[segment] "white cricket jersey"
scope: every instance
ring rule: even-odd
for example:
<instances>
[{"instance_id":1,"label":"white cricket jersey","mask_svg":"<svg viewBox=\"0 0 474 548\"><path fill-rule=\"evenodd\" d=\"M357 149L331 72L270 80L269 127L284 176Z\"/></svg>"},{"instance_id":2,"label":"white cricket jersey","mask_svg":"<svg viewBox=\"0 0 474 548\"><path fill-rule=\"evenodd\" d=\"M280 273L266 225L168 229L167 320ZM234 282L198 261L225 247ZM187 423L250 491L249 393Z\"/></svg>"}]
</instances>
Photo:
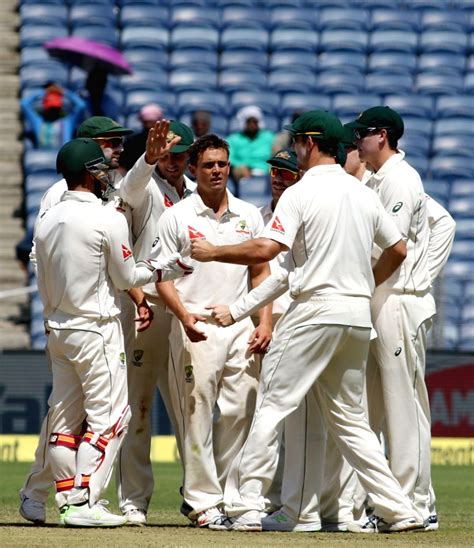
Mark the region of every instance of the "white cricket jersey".
<instances>
[{"instance_id":1,"label":"white cricket jersey","mask_svg":"<svg viewBox=\"0 0 474 548\"><path fill-rule=\"evenodd\" d=\"M428 262L431 280L433 282L439 274L446 263L449 257L455 235L456 223L447 210L431 197L427 195L426 206L430 231L428 253Z\"/></svg>"},{"instance_id":2,"label":"white cricket jersey","mask_svg":"<svg viewBox=\"0 0 474 548\"><path fill-rule=\"evenodd\" d=\"M124 216L111 207L103 207L100 199L90 192L66 191L60 203L46 211L38 221L35 234L38 285L44 308L44 316L53 326L55 322L62 326L80 323L81 319L105 320L117 316L120 312L119 291L141 286L153 278L153 273L144 266L137 266L133 257L127 223Z\"/></svg>"},{"instance_id":3,"label":"white cricket jersey","mask_svg":"<svg viewBox=\"0 0 474 548\"><path fill-rule=\"evenodd\" d=\"M385 209L393 219L407 244L407 257L397 271L376 290L389 290L401 293L426 293L431 287L431 281L428 264L429 228L426 210L426 197L419 174L404 159L404 153L400 151L389 158L381 168L368 181L366 185L377 193ZM377 260L381 253L381 249L374 246L373 259Z\"/></svg>"},{"instance_id":4,"label":"white cricket jersey","mask_svg":"<svg viewBox=\"0 0 474 548\"><path fill-rule=\"evenodd\" d=\"M150 182L143 191L144 198L139 206L133 209L132 214L132 232L134 255L137 260L144 260L148 258L154 242L158 234L158 223L164 212L175 204L182 200L175 187L170 184L155 171L152 174ZM196 184L184 175L184 188L183 199L188 196L196 189ZM148 284L142 288L146 295L158 298L155 285L153 284Z\"/></svg>"},{"instance_id":5,"label":"white cricket jersey","mask_svg":"<svg viewBox=\"0 0 474 548\"><path fill-rule=\"evenodd\" d=\"M376 195L345 172L339 164L316 166L308 170L302 179L284 192L277 205L273 217L264 229L263 236L285 244L290 250L296 267L290 279L290 294L295 299L301 300L310 299L320 302L320 311L317 316L320 323L334 323L371 328L369 303L375 286L372 270L370 254L374 240L382 249L391 246L401 239L399 231L384 210Z\"/></svg>"},{"instance_id":6,"label":"white cricket jersey","mask_svg":"<svg viewBox=\"0 0 474 548\"><path fill-rule=\"evenodd\" d=\"M273 301L272 309L272 313L275 314L281 315L287 311L292 301L292 300L288 291ZM284 266L287 253L280 253L269 263L272 274L280 266ZM271 207L271 203L270 203L260 208L260 212L262 216L265 226L270 221L273 215L273 211Z\"/></svg>"},{"instance_id":7,"label":"white cricket jersey","mask_svg":"<svg viewBox=\"0 0 474 548\"><path fill-rule=\"evenodd\" d=\"M227 189L228 209L219 220L212 209L205 205L197 191L164 213L158 225L160 241L163 255L167 256L171 252L179 252L188 264L191 253L191 239L203 238L215 245L237 244L259 236L263 228L262 217L256 207L235 197ZM195 270L192 275L175 281L176 289L185 308L191 312L210 317L210 312L204 307L215 304L232 302L248 293L249 278L248 273L248 266L215 262L203 263L192 261Z\"/></svg>"}]
</instances>

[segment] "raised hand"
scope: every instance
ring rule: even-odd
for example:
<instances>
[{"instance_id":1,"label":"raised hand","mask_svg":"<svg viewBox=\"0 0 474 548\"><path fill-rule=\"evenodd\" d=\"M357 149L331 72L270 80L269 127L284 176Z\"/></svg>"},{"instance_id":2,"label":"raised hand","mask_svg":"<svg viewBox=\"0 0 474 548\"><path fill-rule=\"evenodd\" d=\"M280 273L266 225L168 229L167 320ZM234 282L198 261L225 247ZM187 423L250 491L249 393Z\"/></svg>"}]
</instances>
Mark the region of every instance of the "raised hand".
<instances>
[{"instance_id":1,"label":"raised hand","mask_svg":"<svg viewBox=\"0 0 474 548\"><path fill-rule=\"evenodd\" d=\"M170 124L169 120L158 120L155 124L149 131L146 144L145 157L145 161L149 164L153 165L162 157L169 153L174 146L180 142L181 138L180 136L176 136L171 139L168 139L168 135Z\"/></svg>"}]
</instances>

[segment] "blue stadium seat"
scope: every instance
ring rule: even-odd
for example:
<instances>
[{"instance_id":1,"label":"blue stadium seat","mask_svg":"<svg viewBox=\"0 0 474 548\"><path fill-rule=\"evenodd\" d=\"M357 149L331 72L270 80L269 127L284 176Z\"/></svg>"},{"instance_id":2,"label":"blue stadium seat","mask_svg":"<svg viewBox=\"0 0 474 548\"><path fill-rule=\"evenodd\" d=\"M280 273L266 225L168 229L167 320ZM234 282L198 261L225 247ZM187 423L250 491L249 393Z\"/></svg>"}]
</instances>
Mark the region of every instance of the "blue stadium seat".
<instances>
[{"instance_id":1,"label":"blue stadium seat","mask_svg":"<svg viewBox=\"0 0 474 548\"><path fill-rule=\"evenodd\" d=\"M64 3L64 0L22 0L21 3L23 5L32 5L41 4L56 5L54 6L61 5L61 7Z\"/></svg>"},{"instance_id":2,"label":"blue stadium seat","mask_svg":"<svg viewBox=\"0 0 474 548\"><path fill-rule=\"evenodd\" d=\"M434 114L434 99L428 96L414 95L387 95L385 99L384 103L395 110L404 118L406 116L421 117L431 119Z\"/></svg>"},{"instance_id":3,"label":"blue stadium seat","mask_svg":"<svg viewBox=\"0 0 474 548\"><path fill-rule=\"evenodd\" d=\"M458 134L460 135L464 135L467 137L474 138L474 125L470 119L461 117L457 117L453 118L449 118L441 119L436 121L434 127L434 136L454 135Z\"/></svg>"},{"instance_id":4,"label":"blue stadium seat","mask_svg":"<svg viewBox=\"0 0 474 548\"><path fill-rule=\"evenodd\" d=\"M172 6L170 17L170 22L172 27L179 25L186 26L186 25L193 26L208 27L218 29L220 25L220 12L213 7L201 6L180 5L182 6Z\"/></svg>"},{"instance_id":5,"label":"blue stadium seat","mask_svg":"<svg viewBox=\"0 0 474 548\"><path fill-rule=\"evenodd\" d=\"M169 42L169 35L168 30L163 27L139 27L132 26L124 28L121 32L120 39L121 46L123 50L142 48L167 49Z\"/></svg>"},{"instance_id":6,"label":"blue stadium seat","mask_svg":"<svg viewBox=\"0 0 474 548\"><path fill-rule=\"evenodd\" d=\"M270 17L270 25L272 29L297 28L313 30L317 23L316 10L309 8L305 9L294 7L278 7L271 10Z\"/></svg>"},{"instance_id":7,"label":"blue stadium seat","mask_svg":"<svg viewBox=\"0 0 474 548\"><path fill-rule=\"evenodd\" d=\"M463 92L467 94L468 93L474 93L474 72L470 72L465 75L463 88Z\"/></svg>"},{"instance_id":8,"label":"blue stadium seat","mask_svg":"<svg viewBox=\"0 0 474 548\"><path fill-rule=\"evenodd\" d=\"M427 157L429 154L431 144L431 140L428 136L412 135L406 134L402 136L399 142L399 147L406 152L408 156L414 155Z\"/></svg>"},{"instance_id":9,"label":"blue stadium seat","mask_svg":"<svg viewBox=\"0 0 474 548\"><path fill-rule=\"evenodd\" d=\"M417 52L418 42L418 35L415 31L389 30L382 30L378 31L373 31L370 37L369 44L369 52L404 52L413 54Z\"/></svg>"},{"instance_id":10,"label":"blue stadium seat","mask_svg":"<svg viewBox=\"0 0 474 548\"><path fill-rule=\"evenodd\" d=\"M278 29L271 32L270 36L269 49L273 52L279 50L298 50L316 52L318 45L318 33L315 31L296 28L285 28L283 29Z\"/></svg>"},{"instance_id":11,"label":"blue stadium seat","mask_svg":"<svg viewBox=\"0 0 474 548\"><path fill-rule=\"evenodd\" d=\"M368 42L368 36L367 32L361 30L348 32L344 30L323 30L320 35L320 41L319 48L321 52L340 51L347 51L363 53L367 52Z\"/></svg>"},{"instance_id":12,"label":"blue stadium seat","mask_svg":"<svg viewBox=\"0 0 474 548\"><path fill-rule=\"evenodd\" d=\"M350 120L354 120L361 112L368 109L381 104L381 98L377 95L360 93L362 94L345 94L335 95L333 99L332 109L336 113L338 117Z\"/></svg>"},{"instance_id":13,"label":"blue stadium seat","mask_svg":"<svg viewBox=\"0 0 474 548\"><path fill-rule=\"evenodd\" d=\"M467 162L465 156L454 155L452 156L434 156L430 162L430 169L432 174L436 176L436 178L448 180L461 179L474 179L474 167L471 162ZM474 217L474 201L471 199L467 199L468 202L472 202L469 209ZM453 201L451 198L450 203L450 211L453 211Z\"/></svg>"},{"instance_id":14,"label":"blue stadium seat","mask_svg":"<svg viewBox=\"0 0 474 548\"><path fill-rule=\"evenodd\" d=\"M467 158L472 158L472 152L469 147L466 147L466 138L462 135L439 135L434 137L432 147L433 154L438 157L445 156L464 156Z\"/></svg>"},{"instance_id":15,"label":"blue stadium seat","mask_svg":"<svg viewBox=\"0 0 474 548\"><path fill-rule=\"evenodd\" d=\"M429 179L422 182L426 193L437 201L443 205L448 203L450 195L451 184L446 181L435 179Z\"/></svg>"},{"instance_id":16,"label":"blue stadium seat","mask_svg":"<svg viewBox=\"0 0 474 548\"><path fill-rule=\"evenodd\" d=\"M152 91L166 88L168 84L168 75L165 70L157 68L152 72L147 71L143 72L136 71L130 75L121 76L119 79L120 86L125 93L136 90L148 90Z\"/></svg>"},{"instance_id":17,"label":"blue stadium seat","mask_svg":"<svg viewBox=\"0 0 474 548\"><path fill-rule=\"evenodd\" d=\"M96 25L111 28L115 27L116 21L115 13L111 4L107 5L107 4L100 5L95 2L81 2L70 7L69 14L69 19L72 30L80 26Z\"/></svg>"},{"instance_id":18,"label":"blue stadium seat","mask_svg":"<svg viewBox=\"0 0 474 548\"><path fill-rule=\"evenodd\" d=\"M390 0L364 0L364 8L371 11L376 10L383 10L381 9L390 10L397 10L399 5Z\"/></svg>"},{"instance_id":19,"label":"blue stadium seat","mask_svg":"<svg viewBox=\"0 0 474 548\"><path fill-rule=\"evenodd\" d=\"M271 200L269 193L269 186L268 179L265 175L264 177L254 177L240 181L239 188L240 198L253 204L260 208Z\"/></svg>"},{"instance_id":20,"label":"blue stadium seat","mask_svg":"<svg viewBox=\"0 0 474 548\"><path fill-rule=\"evenodd\" d=\"M358 7L353 8L349 7L343 9L337 8L325 8L321 9L317 18L318 27L322 30L329 30L334 29L343 30L359 30L366 31L369 27L370 21L368 12Z\"/></svg>"},{"instance_id":21,"label":"blue stadium seat","mask_svg":"<svg viewBox=\"0 0 474 548\"><path fill-rule=\"evenodd\" d=\"M221 16L221 24L223 28L230 27L235 27L242 26L247 27L251 26L262 29L268 29L270 26L269 17L265 10L257 8L253 5L231 5L223 8Z\"/></svg>"},{"instance_id":22,"label":"blue stadium seat","mask_svg":"<svg viewBox=\"0 0 474 548\"><path fill-rule=\"evenodd\" d=\"M67 86L69 72L67 66L58 61L51 60L49 61L41 62L33 65L29 65L20 69L20 81L21 89L29 88L42 87L48 82L54 81L63 86Z\"/></svg>"},{"instance_id":23,"label":"blue stadium seat","mask_svg":"<svg viewBox=\"0 0 474 548\"><path fill-rule=\"evenodd\" d=\"M413 53L387 52L373 52L368 59L368 70L371 72L383 72L391 74L415 74L417 67L417 56Z\"/></svg>"},{"instance_id":24,"label":"blue stadium seat","mask_svg":"<svg viewBox=\"0 0 474 548\"><path fill-rule=\"evenodd\" d=\"M169 10L167 6L149 5L141 3L139 4L131 5L127 5L121 8L120 13L120 26L123 28L129 27L146 26L167 27L169 24Z\"/></svg>"},{"instance_id":25,"label":"blue stadium seat","mask_svg":"<svg viewBox=\"0 0 474 548\"><path fill-rule=\"evenodd\" d=\"M217 70L218 64L218 56L217 51L208 50L204 51L191 48L187 49L180 49L172 51L169 56L169 66L170 70L187 68L192 69L196 69L196 67Z\"/></svg>"},{"instance_id":26,"label":"blue stadium seat","mask_svg":"<svg viewBox=\"0 0 474 548\"><path fill-rule=\"evenodd\" d=\"M465 55L468 49L468 36L465 32L447 31L427 31L420 34L419 47L421 53L439 52L454 53L461 55Z\"/></svg>"},{"instance_id":27,"label":"blue stadium seat","mask_svg":"<svg viewBox=\"0 0 474 548\"><path fill-rule=\"evenodd\" d=\"M474 179L461 179L452 181L451 186L451 198L472 198L474 195ZM474 240L474 233L473 235L473 242Z\"/></svg>"},{"instance_id":28,"label":"blue stadium seat","mask_svg":"<svg viewBox=\"0 0 474 548\"><path fill-rule=\"evenodd\" d=\"M474 217L472 218L468 218L458 219L456 222L456 239L472 239L472 235L474 234Z\"/></svg>"},{"instance_id":29,"label":"blue stadium seat","mask_svg":"<svg viewBox=\"0 0 474 548\"><path fill-rule=\"evenodd\" d=\"M443 11L447 8L445 2L439 2L439 0L409 0L409 5L412 10L416 10L420 12L421 15L425 10L431 11L438 10Z\"/></svg>"},{"instance_id":30,"label":"blue stadium seat","mask_svg":"<svg viewBox=\"0 0 474 548\"><path fill-rule=\"evenodd\" d=\"M25 176L42 173L42 174L49 173L56 168L56 162L57 150L48 150L37 149L25 151L23 158L23 168Z\"/></svg>"},{"instance_id":31,"label":"blue stadium seat","mask_svg":"<svg viewBox=\"0 0 474 548\"><path fill-rule=\"evenodd\" d=\"M304 68L315 71L317 65L317 57L315 53L311 51L297 51L292 50L288 51L276 51L271 54L269 58L269 70L280 69Z\"/></svg>"},{"instance_id":32,"label":"blue stadium seat","mask_svg":"<svg viewBox=\"0 0 474 548\"><path fill-rule=\"evenodd\" d=\"M419 174L423 181L427 177L429 170L429 163L428 159L424 156L418 156L414 155L416 156L411 156L408 160L410 164Z\"/></svg>"},{"instance_id":33,"label":"blue stadium seat","mask_svg":"<svg viewBox=\"0 0 474 548\"><path fill-rule=\"evenodd\" d=\"M142 70L138 67L149 67L148 70L154 70L154 68L160 68L165 69L168 65L168 52L165 50L150 48L137 48L135 49L128 49L124 51L124 55L134 70Z\"/></svg>"},{"instance_id":34,"label":"blue stadium seat","mask_svg":"<svg viewBox=\"0 0 474 548\"><path fill-rule=\"evenodd\" d=\"M417 32L419 27L419 14L410 10L390 9L383 8L379 9L373 9L371 16L371 27L373 31L383 31L385 30L398 31L396 30Z\"/></svg>"},{"instance_id":35,"label":"blue stadium seat","mask_svg":"<svg viewBox=\"0 0 474 548\"><path fill-rule=\"evenodd\" d=\"M297 68L289 69L291 68L277 69L268 74L267 84L270 89L280 93L284 93L297 92L301 91L301 85L303 81L304 83L305 90L309 91L313 91L316 89L317 79L315 72L307 69Z\"/></svg>"},{"instance_id":36,"label":"blue stadium seat","mask_svg":"<svg viewBox=\"0 0 474 548\"><path fill-rule=\"evenodd\" d=\"M220 70L231 69L249 69L256 68L266 72L268 66L268 56L263 52L256 55L255 51L251 49L230 49L232 50L222 51L219 58Z\"/></svg>"},{"instance_id":37,"label":"blue stadium seat","mask_svg":"<svg viewBox=\"0 0 474 548\"><path fill-rule=\"evenodd\" d=\"M20 67L23 67L31 65L35 65L42 62L47 62L52 59L44 47L26 47L20 50Z\"/></svg>"},{"instance_id":38,"label":"blue stadium seat","mask_svg":"<svg viewBox=\"0 0 474 548\"><path fill-rule=\"evenodd\" d=\"M469 198L464 197L460 198L456 198L450 199L449 206L449 210L451 214L455 219L462 218L470 219L474 218L474 206L472 202L472 198L468 197ZM471 277L472 275L472 269L471 271ZM471 237L472 239L472 232Z\"/></svg>"},{"instance_id":39,"label":"blue stadium seat","mask_svg":"<svg viewBox=\"0 0 474 548\"><path fill-rule=\"evenodd\" d=\"M434 71L448 73L457 76L462 76L465 69L466 60L464 56L452 53L425 53L420 55L418 62L418 71L422 72L427 71Z\"/></svg>"},{"instance_id":40,"label":"blue stadium seat","mask_svg":"<svg viewBox=\"0 0 474 548\"><path fill-rule=\"evenodd\" d=\"M106 27L99 25L82 25L84 26L79 26L73 29L72 36L74 36L106 44L112 47L118 47L119 39L117 30L113 27Z\"/></svg>"},{"instance_id":41,"label":"blue stadium seat","mask_svg":"<svg viewBox=\"0 0 474 548\"><path fill-rule=\"evenodd\" d=\"M362 52L348 52L333 51L329 52L324 52L319 55L318 62L319 70L337 70L348 73L352 73L356 75L362 75L366 69L366 55Z\"/></svg>"},{"instance_id":42,"label":"blue stadium seat","mask_svg":"<svg viewBox=\"0 0 474 548\"><path fill-rule=\"evenodd\" d=\"M454 95L462 93L463 84L461 79L454 78L449 74L441 73L437 71L430 71L428 72L418 73L415 80L415 88L418 93L435 96L444 95Z\"/></svg>"},{"instance_id":43,"label":"blue stadium seat","mask_svg":"<svg viewBox=\"0 0 474 548\"><path fill-rule=\"evenodd\" d=\"M167 117L171 117L175 115L176 93L169 91L162 91L137 89L137 90L129 91L125 96L125 102L124 109L126 115L134 114L139 111L141 107L149 103L155 103L162 107Z\"/></svg>"},{"instance_id":44,"label":"blue stadium seat","mask_svg":"<svg viewBox=\"0 0 474 548\"><path fill-rule=\"evenodd\" d=\"M31 309L31 317L30 332L32 349L37 350L43 350L46 346L46 339L43 314L43 307L41 299L38 293L34 293L31 297L30 307Z\"/></svg>"},{"instance_id":45,"label":"blue stadium seat","mask_svg":"<svg viewBox=\"0 0 474 548\"><path fill-rule=\"evenodd\" d=\"M465 323L461 325L461 331L458 349L461 351L466 352L474 352L474 323Z\"/></svg>"},{"instance_id":46,"label":"blue stadium seat","mask_svg":"<svg viewBox=\"0 0 474 548\"><path fill-rule=\"evenodd\" d=\"M55 182L59 180L60 177L57 173L55 168L50 170L45 170L40 173L35 173L28 175L25 179L25 194L34 193L38 193L42 194L52 186Z\"/></svg>"},{"instance_id":47,"label":"blue stadium seat","mask_svg":"<svg viewBox=\"0 0 474 548\"><path fill-rule=\"evenodd\" d=\"M331 100L329 96L325 96L318 93L303 93L305 94L299 93L287 93L282 96L280 109L282 117L286 117L290 116L295 112L303 112L317 109L326 110L330 110L331 106Z\"/></svg>"},{"instance_id":48,"label":"blue stadium seat","mask_svg":"<svg viewBox=\"0 0 474 548\"><path fill-rule=\"evenodd\" d=\"M445 30L457 32L465 32L470 30L470 23L468 17L460 10L454 10L445 9L441 10L426 10L421 16L420 26L422 31L432 30L439 31L445 31Z\"/></svg>"},{"instance_id":49,"label":"blue stadium seat","mask_svg":"<svg viewBox=\"0 0 474 548\"><path fill-rule=\"evenodd\" d=\"M115 0L86 0L86 3L94 3L97 5L115 6ZM66 3L71 7L77 4L80 4L84 3L84 0L67 0Z\"/></svg>"},{"instance_id":50,"label":"blue stadium seat","mask_svg":"<svg viewBox=\"0 0 474 548\"><path fill-rule=\"evenodd\" d=\"M267 76L263 71L253 70L246 70L228 69L220 72L218 80L218 84L222 90L228 93L243 90L253 90L257 91L266 89L267 84Z\"/></svg>"},{"instance_id":51,"label":"blue stadium seat","mask_svg":"<svg viewBox=\"0 0 474 548\"><path fill-rule=\"evenodd\" d=\"M20 8L20 25L22 26L31 24L36 25L40 24L46 20L49 24L55 25L67 28L68 22L68 11L66 5L59 5L54 7L54 19L51 15L52 9L51 4L42 2L37 4L29 4L21 3Z\"/></svg>"},{"instance_id":52,"label":"blue stadium seat","mask_svg":"<svg viewBox=\"0 0 474 548\"><path fill-rule=\"evenodd\" d=\"M361 92L363 88L363 80L354 79L353 74L344 73L336 70L326 71L318 73L317 82L317 88L324 94L332 95L342 93L352 94L353 93Z\"/></svg>"},{"instance_id":53,"label":"blue stadium seat","mask_svg":"<svg viewBox=\"0 0 474 548\"><path fill-rule=\"evenodd\" d=\"M20 28L19 41L19 45L21 49L25 47L42 47L44 43L55 38L63 37L68 35L67 27L49 24L34 25L30 24L29 25L25 25Z\"/></svg>"},{"instance_id":54,"label":"blue stadium seat","mask_svg":"<svg viewBox=\"0 0 474 548\"><path fill-rule=\"evenodd\" d=\"M223 30L220 37L220 46L222 50L242 50L243 48L250 49L259 52L266 52L268 47L268 32L264 29L246 26L246 27L241 26L237 27L229 27Z\"/></svg>"},{"instance_id":55,"label":"blue stadium seat","mask_svg":"<svg viewBox=\"0 0 474 548\"><path fill-rule=\"evenodd\" d=\"M255 105L261 108L264 113L276 116L280 115L280 98L279 94L273 91L266 91L263 93L259 91L237 91L232 94L230 98L230 112L233 114L242 107L251 105Z\"/></svg>"},{"instance_id":56,"label":"blue stadium seat","mask_svg":"<svg viewBox=\"0 0 474 548\"><path fill-rule=\"evenodd\" d=\"M131 5L135 5L137 4L137 0L117 0L117 5L122 8ZM140 4L153 5L161 5L163 4L162 0L139 0Z\"/></svg>"},{"instance_id":57,"label":"blue stadium seat","mask_svg":"<svg viewBox=\"0 0 474 548\"><path fill-rule=\"evenodd\" d=\"M225 93L208 91L184 91L178 94L176 106L179 116L191 113L197 110L205 110L214 115L221 116L226 116L228 112L228 97Z\"/></svg>"},{"instance_id":58,"label":"blue stadium seat","mask_svg":"<svg viewBox=\"0 0 474 548\"><path fill-rule=\"evenodd\" d=\"M216 71L204 68L202 69L197 68L193 70L187 69L177 69L170 71L168 79L169 88L172 88L177 93L194 90L198 92L204 90L214 90L217 86L217 75Z\"/></svg>"},{"instance_id":59,"label":"blue stadium seat","mask_svg":"<svg viewBox=\"0 0 474 548\"><path fill-rule=\"evenodd\" d=\"M410 74L389 74L384 71L382 72L376 72L368 74L365 78L365 88L367 92L383 95L389 95L395 88L399 94L411 94L413 91L413 76Z\"/></svg>"},{"instance_id":60,"label":"blue stadium seat","mask_svg":"<svg viewBox=\"0 0 474 548\"><path fill-rule=\"evenodd\" d=\"M408 135L420 135L431 136L433 128L433 123L430 119L426 119L418 116L407 116L409 115L403 117L404 127L404 133ZM390 106L388 102L386 104Z\"/></svg>"}]
</instances>

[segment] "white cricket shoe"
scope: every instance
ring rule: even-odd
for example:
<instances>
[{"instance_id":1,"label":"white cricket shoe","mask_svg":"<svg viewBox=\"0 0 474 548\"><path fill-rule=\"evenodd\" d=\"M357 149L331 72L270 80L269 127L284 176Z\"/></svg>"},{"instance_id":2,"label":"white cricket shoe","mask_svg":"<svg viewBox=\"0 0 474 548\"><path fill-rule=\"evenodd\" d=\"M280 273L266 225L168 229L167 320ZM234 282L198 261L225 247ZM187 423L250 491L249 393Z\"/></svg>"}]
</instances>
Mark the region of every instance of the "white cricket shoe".
<instances>
[{"instance_id":1,"label":"white cricket shoe","mask_svg":"<svg viewBox=\"0 0 474 548\"><path fill-rule=\"evenodd\" d=\"M127 520L127 524L135 526L142 526L146 525L147 519L147 515L145 511L137 508L133 508L125 512L124 516Z\"/></svg>"},{"instance_id":2,"label":"white cricket shoe","mask_svg":"<svg viewBox=\"0 0 474 548\"><path fill-rule=\"evenodd\" d=\"M45 504L36 500L29 498L20 491L20 499L21 503L19 508L19 512L22 517L27 520L32 522L37 525L43 525L46 520L46 515Z\"/></svg>"},{"instance_id":3,"label":"white cricket shoe","mask_svg":"<svg viewBox=\"0 0 474 548\"><path fill-rule=\"evenodd\" d=\"M423 529L425 525L422 521L418 520L414 517L405 519L390 523L388 523L382 518L372 515L370 515L363 524L355 522L348 524L347 531L355 533L388 533L403 532L412 530Z\"/></svg>"},{"instance_id":4,"label":"white cricket shoe","mask_svg":"<svg viewBox=\"0 0 474 548\"><path fill-rule=\"evenodd\" d=\"M227 521L227 517L216 507L212 507L198 513L196 519L196 527L203 528L211 528L217 530L222 529L226 530L225 522Z\"/></svg>"},{"instance_id":5,"label":"white cricket shoe","mask_svg":"<svg viewBox=\"0 0 474 548\"><path fill-rule=\"evenodd\" d=\"M105 506L108 504L108 501L100 500L94 506L90 507L87 503L79 506L75 505L70 505L65 514L64 521L66 526L87 527L115 527L123 525L127 522L126 516L112 514Z\"/></svg>"},{"instance_id":6,"label":"white cricket shoe","mask_svg":"<svg viewBox=\"0 0 474 548\"><path fill-rule=\"evenodd\" d=\"M347 531L353 533L378 533L377 527L377 523L379 518L373 514L371 515L364 519L359 522L355 522L347 524Z\"/></svg>"},{"instance_id":7,"label":"white cricket shoe","mask_svg":"<svg viewBox=\"0 0 474 548\"><path fill-rule=\"evenodd\" d=\"M434 514L429 516L425 523L424 527L424 531L436 531L439 529L439 525L438 518L436 514Z\"/></svg>"},{"instance_id":8,"label":"white cricket shoe","mask_svg":"<svg viewBox=\"0 0 474 548\"><path fill-rule=\"evenodd\" d=\"M252 510L244 513L238 516L228 519L226 529L232 531L253 531L258 532L262 531L262 526L261 515L259 511Z\"/></svg>"},{"instance_id":9,"label":"white cricket shoe","mask_svg":"<svg viewBox=\"0 0 474 548\"><path fill-rule=\"evenodd\" d=\"M321 522L297 522L280 509L268 516L261 519L262 531L275 531L298 532L315 532L321 530Z\"/></svg>"}]
</instances>

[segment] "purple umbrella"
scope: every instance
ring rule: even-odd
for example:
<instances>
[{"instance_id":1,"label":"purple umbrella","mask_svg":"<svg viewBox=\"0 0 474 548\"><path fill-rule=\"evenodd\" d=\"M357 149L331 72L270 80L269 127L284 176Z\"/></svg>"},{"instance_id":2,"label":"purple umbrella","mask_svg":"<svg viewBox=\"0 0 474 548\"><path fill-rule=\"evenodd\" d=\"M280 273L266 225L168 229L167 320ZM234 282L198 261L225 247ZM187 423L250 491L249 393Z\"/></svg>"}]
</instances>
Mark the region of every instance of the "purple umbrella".
<instances>
[{"instance_id":1,"label":"purple umbrella","mask_svg":"<svg viewBox=\"0 0 474 548\"><path fill-rule=\"evenodd\" d=\"M105 44L90 40L78 37L71 36L52 39L44 44L50 55L58 58L67 63L79 66L88 71L98 66L105 71L116 75L131 74L133 70L121 52L114 48Z\"/></svg>"}]
</instances>

